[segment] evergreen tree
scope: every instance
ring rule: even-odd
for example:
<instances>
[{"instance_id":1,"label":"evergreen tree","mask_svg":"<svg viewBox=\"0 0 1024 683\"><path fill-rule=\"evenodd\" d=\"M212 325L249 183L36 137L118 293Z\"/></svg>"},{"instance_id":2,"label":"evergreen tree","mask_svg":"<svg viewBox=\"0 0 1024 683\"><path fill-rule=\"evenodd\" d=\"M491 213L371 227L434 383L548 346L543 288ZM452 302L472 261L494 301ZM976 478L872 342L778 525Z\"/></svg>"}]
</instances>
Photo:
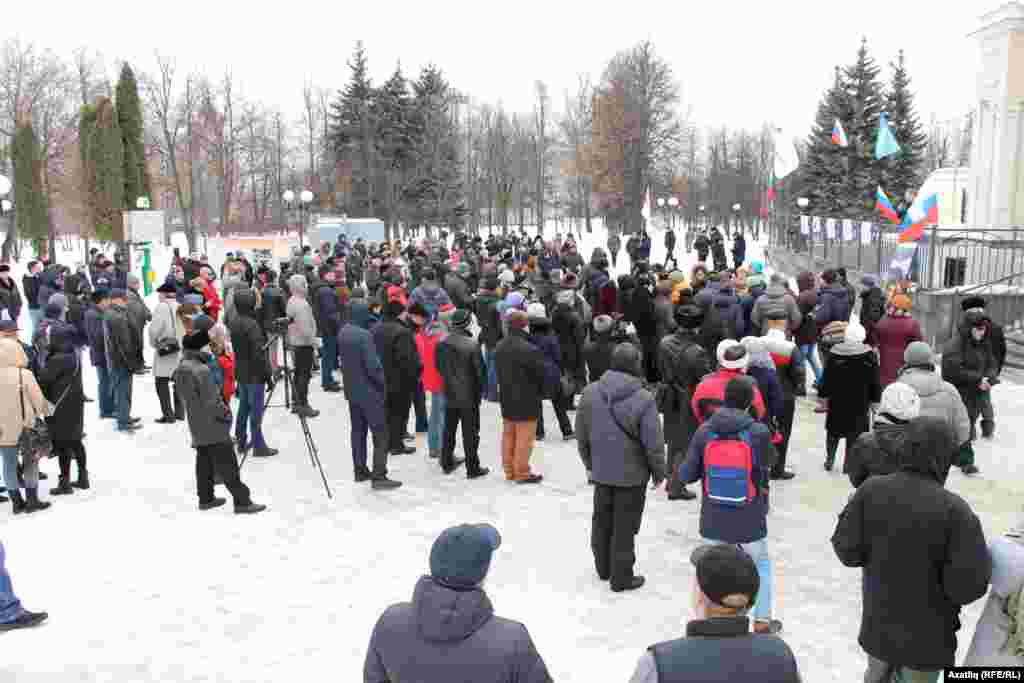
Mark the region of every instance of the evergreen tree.
<instances>
[{"instance_id":1,"label":"evergreen tree","mask_svg":"<svg viewBox=\"0 0 1024 683\"><path fill-rule=\"evenodd\" d=\"M336 102L331 105L329 141L339 160L344 159L353 161L352 210L371 216L375 215L375 178L378 166L375 147L376 129L374 106L375 91L368 73L368 63L363 43L358 41L352 60L348 63L351 73L350 80Z\"/></svg>"},{"instance_id":2,"label":"evergreen tree","mask_svg":"<svg viewBox=\"0 0 1024 683\"><path fill-rule=\"evenodd\" d=\"M95 214L97 239L108 241L121 238L121 212L125 205L125 197L124 166L125 158L122 132L118 123L118 116L114 105L109 98L101 97L96 104L96 121L90 142L89 151L93 172L93 205Z\"/></svg>"},{"instance_id":3,"label":"evergreen tree","mask_svg":"<svg viewBox=\"0 0 1024 683\"><path fill-rule=\"evenodd\" d=\"M116 89L116 108L119 126L123 141L124 159L124 184L123 199L128 209L134 209L136 198L149 195L146 181L145 156L143 141L143 117L136 79L131 68L126 61L122 69Z\"/></svg>"},{"instance_id":4,"label":"evergreen tree","mask_svg":"<svg viewBox=\"0 0 1024 683\"><path fill-rule=\"evenodd\" d=\"M811 204L808 210L811 214L828 217L838 217L846 214L849 188L848 170L850 149L840 147L831 140L836 118L840 120L845 128L850 124L851 112L847 87L842 71L836 66L833 84L820 102L811 134L807 142L807 154L800 168Z\"/></svg>"},{"instance_id":5,"label":"evergreen tree","mask_svg":"<svg viewBox=\"0 0 1024 683\"><path fill-rule=\"evenodd\" d=\"M18 127L15 133L11 153L14 170L13 196L15 207L15 217L14 230L19 237L30 239L37 254L43 255L48 235L48 215L42 185L40 144L30 121L24 121Z\"/></svg>"},{"instance_id":6,"label":"evergreen tree","mask_svg":"<svg viewBox=\"0 0 1024 683\"><path fill-rule=\"evenodd\" d=\"M81 181L82 185L81 191L84 198L85 212L84 219L86 224L82 226L82 234L88 237L95 236L95 169L90 148L95 127L97 111L95 106L87 104L80 108L78 130L79 150L82 172Z\"/></svg>"},{"instance_id":7,"label":"evergreen tree","mask_svg":"<svg viewBox=\"0 0 1024 683\"><path fill-rule=\"evenodd\" d=\"M413 84L413 99L411 125L412 137L415 142L415 180L410 190L411 198L418 207L419 218L427 224L456 226L462 216L461 192L462 188L458 150L458 137L453 109L456 97L439 68L433 65L427 65Z\"/></svg>"},{"instance_id":8,"label":"evergreen tree","mask_svg":"<svg viewBox=\"0 0 1024 683\"><path fill-rule=\"evenodd\" d=\"M886 109L893 132L901 150L899 154L882 161L882 184L898 211L902 212L909 207L908 194L916 192L923 181L924 161L928 140L915 110L913 95L910 90L911 81L906 69L903 50L901 50L896 62L890 64L893 71L891 84L886 99Z\"/></svg>"},{"instance_id":9,"label":"evergreen tree","mask_svg":"<svg viewBox=\"0 0 1024 683\"><path fill-rule=\"evenodd\" d=\"M872 220L878 218L875 210L877 187L883 180L881 172L887 160L877 161L874 156L879 120L885 101L882 87L879 80L880 68L869 54L865 37L858 51L856 63L845 69L844 78L848 96L850 118L847 132L851 146L845 150L850 161L849 188L844 195L845 212L839 217Z\"/></svg>"},{"instance_id":10,"label":"evergreen tree","mask_svg":"<svg viewBox=\"0 0 1024 683\"><path fill-rule=\"evenodd\" d=\"M384 204L387 209L389 234L393 235L397 228L402 200L401 190L413 159L414 145L413 137L412 104L408 89L408 85L399 65L389 79L376 91L374 98L377 127L376 151L382 162L383 177L382 182Z\"/></svg>"}]
</instances>

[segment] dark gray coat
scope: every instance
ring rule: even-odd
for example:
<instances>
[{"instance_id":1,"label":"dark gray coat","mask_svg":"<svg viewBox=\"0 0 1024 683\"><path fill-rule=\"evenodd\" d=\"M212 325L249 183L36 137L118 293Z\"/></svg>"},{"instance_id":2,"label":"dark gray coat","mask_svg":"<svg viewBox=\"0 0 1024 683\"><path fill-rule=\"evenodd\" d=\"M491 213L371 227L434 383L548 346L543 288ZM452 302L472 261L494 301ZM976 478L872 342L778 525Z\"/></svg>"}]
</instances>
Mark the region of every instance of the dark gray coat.
<instances>
[{"instance_id":1,"label":"dark gray coat","mask_svg":"<svg viewBox=\"0 0 1024 683\"><path fill-rule=\"evenodd\" d=\"M192 447L197 447L231 442L230 430L232 419L230 410L224 401L222 392L215 382L209 368L204 359L208 354L199 351L185 350L173 377L177 393L181 397L186 407L189 427L192 437Z\"/></svg>"},{"instance_id":2,"label":"dark gray coat","mask_svg":"<svg viewBox=\"0 0 1024 683\"><path fill-rule=\"evenodd\" d=\"M666 477L663 434L653 394L644 389L640 378L615 370L607 370L598 382L589 385L584 391L577 409L575 429L580 457L595 483L613 486L632 487L645 485L652 478L656 484Z\"/></svg>"},{"instance_id":3,"label":"dark gray coat","mask_svg":"<svg viewBox=\"0 0 1024 683\"><path fill-rule=\"evenodd\" d=\"M393 683L408 681L424 683L550 683L552 679L525 626L518 622L496 616L486 593L480 588L458 591L442 586L427 575L417 582L412 601L393 605L382 614L373 631L364 666L363 683Z\"/></svg>"}]
</instances>

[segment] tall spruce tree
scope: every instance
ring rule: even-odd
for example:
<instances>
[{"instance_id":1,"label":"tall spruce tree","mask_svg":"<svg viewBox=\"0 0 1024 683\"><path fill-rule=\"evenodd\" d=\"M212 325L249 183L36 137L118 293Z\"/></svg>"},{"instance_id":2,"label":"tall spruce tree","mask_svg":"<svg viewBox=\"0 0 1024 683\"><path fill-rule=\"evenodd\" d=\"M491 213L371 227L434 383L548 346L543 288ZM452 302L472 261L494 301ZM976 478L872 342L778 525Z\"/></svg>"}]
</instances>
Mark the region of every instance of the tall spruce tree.
<instances>
[{"instance_id":1,"label":"tall spruce tree","mask_svg":"<svg viewBox=\"0 0 1024 683\"><path fill-rule=\"evenodd\" d=\"M461 181L456 123L453 113L455 95L440 69L433 65L422 68L420 76L413 84L413 97L412 136L415 142L415 183L410 189L421 220L427 224L455 226L461 217Z\"/></svg>"},{"instance_id":2,"label":"tall spruce tree","mask_svg":"<svg viewBox=\"0 0 1024 683\"><path fill-rule=\"evenodd\" d=\"M81 191L84 201L85 208L83 218L85 223L82 227L82 233L87 239L95 235L95 172L94 161L90 150L96 122L97 111L95 105L87 104L80 108L78 132L79 150L82 172L81 180L82 184Z\"/></svg>"},{"instance_id":3,"label":"tall spruce tree","mask_svg":"<svg viewBox=\"0 0 1024 683\"><path fill-rule=\"evenodd\" d=\"M376 137L377 122L375 117L374 102L375 91L368 73L368 61L363 43L358 41L352 58L348 64L351 73L349 82L331 107L330 143L338 159L351 160L353 169L351 210L370 216L376 215L376 176L377 172Z\"/></svg>"},{"instance_id":4,"label":"tall spruce tree","mask_svg":"<svg viewBox=\"0 0 1024 683\"><path fill-rule=\"evenodd\" d=\"M858 50L856 62L845 69L844 74L850 110L848 133L851 146L846 150L850 161L849 188L844 195L845 210L841 217L871 220L876 218L875 208L877 187L883 180L881 173L887 161L876 161L874 154L879 121L885 102L883 90L879 80L880 68L868 52L867 41L864 37Z\"/></svg>"},{"instance_id":5,"label":"tall spruce tree","mask_svg":"<svg viewBox=\"0 0 1024 683\"><path fill-rule=\"evenodd\" d=\"M148 196L149 192L145 169L145 154L143 140L143 116L136 78L127 61L122 68L116 88L116 109L120 131L122 136L124 155L124 184L123 199L128 209L134 209L137 197Z\"/></svg>"},{"instance_id":6,"label":"tall spruce tree","mask_svg":"<svg viewBox=\"0 0 1024 683\"><path fill-rule=\"evenodd\" d=\"M92 134L89 152L94 170L93 194L97 237L104 241L123 238L122 225L122 211L125 205L124 159L125 159L123 138L114 104L109 98L102 97L97 100L96 111L96 121Z\"/></svg>"},{"instance_id":7,"label":"tall spruce tree","mask_svg":"<svg viewBox=\"0 0 1024 683\"><path fill-rule=\"evenodd\" d=\"M807 142L807 153L800 170L811 204L809 211L815 215L833 217L845 215L848 203L847 196L849 189L849 148L841 148L831 140L836 118L846 127L850 124L851 112L846 84L841 70L836 66L833 84L819 104L814 126Z\"/></svg>"},{"instance_id":8,"label":"tall spruce tree","mask_svg":"<svg viewBox=\"0 0 1024 683\"><path fill-rule=\"evenodd\" d=\"M908 196L917 191L923 181L924 161L928 140L914 107L914 97L910 89L911 80L906 69L904 54L901 50L896 61L889 64L893 70L891 83L886 98L886 108L890 124L901 150L896 156L882 161L882 181L885 189L896 208L901 212L910 206Z\"/></svg>"},{"instance_id":9,"label":"tall spruce tree","mask_svg":"<svg viewBox=\"0 0 1024 683\"><path fill-rule=\"evenodd\" d=\"M41 256L44 252L49 230L47 211L42 185L41 165L42 161L39 141L30 121L24 121L18 127L15 133L11 153L14 170L13 196L15 207L15 221L14 226L16 235L23 239L30 239L37 254Z\"/></svg>"},{"instance_id":10,"label":"tall spruce tree","mask_svg":"<svg viewBox=\"0 0 1024 683\"><path fill-rule=\"evenodd\" d=\"M412 162L414 149L412 112L412 103L409 93L407 81L399 64L392 75L376 92L374 96L376 117L378 122L376 148L382 162L384 198L384 203L387 211L389 235L395 236L403 203L403 186Z\"/></svg>"}]
</instances>

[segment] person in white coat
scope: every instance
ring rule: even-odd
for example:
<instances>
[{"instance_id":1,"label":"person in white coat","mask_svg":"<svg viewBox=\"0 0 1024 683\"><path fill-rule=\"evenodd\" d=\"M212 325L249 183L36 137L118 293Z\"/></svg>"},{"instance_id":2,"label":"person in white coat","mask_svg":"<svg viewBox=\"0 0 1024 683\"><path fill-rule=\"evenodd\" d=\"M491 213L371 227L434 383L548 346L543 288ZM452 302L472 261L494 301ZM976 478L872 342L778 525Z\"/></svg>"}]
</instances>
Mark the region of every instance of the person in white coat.
<instances>
[{"instance_id":1,"label":"person in white coat","mask_svg":"<svg viewBox=\"0 0 1024 683\"><path fill-rule=\"evenodd\" d=\"M171 284L164 283L157 290L160 301L152 313L152 320L148 330L150 344L154 350L153 371L157 392L161 407L162 415L156 422L166 425L185 418L183 403L175 387L172 403L171 381L180 359L181 341L186 332L183 324L177 313L176 288Z\"/></svg>"},{"instance_id":2,"label":"person in white coat","mask_svg":"<svg viewBox=\"0 0 1024 683\"><path fill-rule=\"evenodd\" d=\"M980 667L1024 666L1024 517L1004 536L995 539L988 545L992 564L991 589L983 612L979 620L963 666Z\"/></svg>"}]
</instances>

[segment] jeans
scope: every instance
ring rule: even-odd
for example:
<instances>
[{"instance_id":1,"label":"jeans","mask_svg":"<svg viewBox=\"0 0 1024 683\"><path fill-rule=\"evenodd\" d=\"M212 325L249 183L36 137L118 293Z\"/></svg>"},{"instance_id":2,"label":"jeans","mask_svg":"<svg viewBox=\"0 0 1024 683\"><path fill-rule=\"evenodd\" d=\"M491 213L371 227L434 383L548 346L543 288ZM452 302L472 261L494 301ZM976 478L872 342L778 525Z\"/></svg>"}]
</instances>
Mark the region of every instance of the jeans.
<instances>
[{"instance_id":1,"label":"jeans","mask_svg":"<svg viewBox=\"0 0 1024 683\"><path fill-rule=\"evenodd\" d=\"M804 344L799 347L801 352L806 360L810 363L812 369L815 375L815 382L820 383L822 376L822 371L815 353L815 344Z\"/></svg>"},{"instance_id":2,"label":"jeans","mask_svg":"<svg viewBox=\"0 0 1024 683\"><path fill-rule=\"evenodd\" d=\"M864 683L938 683L940 671L920 671L889 664L868 654L868 667L864 676Z\"/></svg>"},{"instance_id":3,"label":"jeans","mask_svg":"<svg viewBox=\"0 0 1024 683\"><path fill-rule=\"evenodd\" d=\"M31 330L29 339L33 335L44 315L44 311L42 308L30 309L28 311L31 322Z\"/></svg>"},{"instance_id":4,"label":"jeans","mask_svg":"<svg viewBox=\"0 0 1024 683\"><path fill-rule=\"evenodd\" d=\"M386 478L387 472L388 442L387 423L381 417L379 407L372 407L368 409L355 401L349 401L351 450L354 466L356 473L367 467L367 434L372 432L373 442L373 463L372 476L376 479Z\"/></svg>"},{"instance_id":5,"label":"jeans","mask_svg":"<svg viewBox=\"0 0 1024 683\"><path fill-rule=\"evenodd\" d=\"M107 367L103 366L98 366L95 368L98 381L98 395L97 399L101 417L113 417L116 411L116 407L113 390L113 386L111 374Z\"/></svg>"},{"instance_id":6,"label":"jeans","mask_svg":"<svg viewBox=\"0 0 1024 683\"><path fill-rule=\"evenodd\" d=\"M428 453L439 455L443 445L443 440L445 425L445 420L446 398L443 392L430 392L430 411L428 423Z\"/></svg>"},{"instance_id":7,"label":"jeans","mask_svg":"<svg viewBox=\"0 0 1024 683\"><path fill-rule=\"evenodd\" d=\"M235 434L240 449L245 451L250 444L256 449L263 449L267 447L262 430L262 424L264 412L264 404L265 384L261 383L254 384L238 384L239 407L235 427ZM251 423L252 442L248 438L248 432Z\"/></svg>"},{"instance_id":8,"label":"jeans","mask_svg":"<svg viewBox=\"0 0 1024 683\"><path fill-rule=\"evenodd\" d=\"M413 399L413 404L415 415L416 433L423 433L429 431L429 420L426 405L426 393L423 386L422 381L418 381L416 389Z\"/></svg>"},{"instance_id":9,"label":"jeans","mask_svg":"<svg viewBox=\"0 0 1024 683\"><path fill-rule=\"evenodd\" d=\"M201 446L197 447L196 462L197 492L200 505L214 501L214 475L218 473L231 493L235 507L251 505L250 491L241 480L233 446L230 442Z\"/></svg>"},{"instance_id":10,"label":"jeans","mask_svg":"<svg viewBox=\"0 0 1024 683\"><path fill-rule=\"evenodd\" d=\"M753 559L758 571L760 586L752 612L754 620L766 622L772 620L773 580L772 563L767 544L767 538L749 543L733 544L740 547ZM725 544L720 541L711 539L704 539L710 543Z\"/></svg>"},{"instance_id":11,"label":"jeans","mask_svg":"<svg viewBox=\"0 0 1024 683\"><path fill-rule=\"evenodd\" d=\"M11 579L9 574L6 569L6 552L1 540L0 543L0 624L5 624L13 621L22 614L23 610L20 601L14 593Z\"/></svg>"},{"instance_id":12,"label":"jeans","mask_svg":"<svg viewBox=\"0 0 1024 683\"><path fill-rule=\"evenodd\" d=\"M321 359L322 385L324 389L337 383L334 377L334 372L338 366L338 358L337 337L333 335L326 335L321 337L323 344L321 348Z\"/></svg>"},{"instance_id":13,"label":"jeans","mask_svg":"<svg viewBox=\"0 0 1024 683\"><path fill-rule=\"evenodd\" d=\"M485 400L492 402L498 402L498 391L495 356L496 354L494 350L484 350L484 362L486 373Z\"/></svg>"},{"instance_id":14,"label":"jeans","mask_svg":"<svg viewBox=\"0 0 1024 683\"><path fill-rule=\"evenodd\" d=\"M124 368L110 368L110 374L118 429L125 430L131 426L130 418L132 391L133 372Z\"/></svg>"},{"instance_id":15,"label":"jeans","mask_svg":"<svg viewBox=\"0 0 1024 683\"><path fill-rule=\"evenodd\" d=\"M591 544L597 573L602 580L610 579L612 588L620 589L629 586L634 577L635 551L635 537L639 530L646 499L646 485L635 487L619 487L597 484L594 488Z\"/></svg>"}]
</instances>

